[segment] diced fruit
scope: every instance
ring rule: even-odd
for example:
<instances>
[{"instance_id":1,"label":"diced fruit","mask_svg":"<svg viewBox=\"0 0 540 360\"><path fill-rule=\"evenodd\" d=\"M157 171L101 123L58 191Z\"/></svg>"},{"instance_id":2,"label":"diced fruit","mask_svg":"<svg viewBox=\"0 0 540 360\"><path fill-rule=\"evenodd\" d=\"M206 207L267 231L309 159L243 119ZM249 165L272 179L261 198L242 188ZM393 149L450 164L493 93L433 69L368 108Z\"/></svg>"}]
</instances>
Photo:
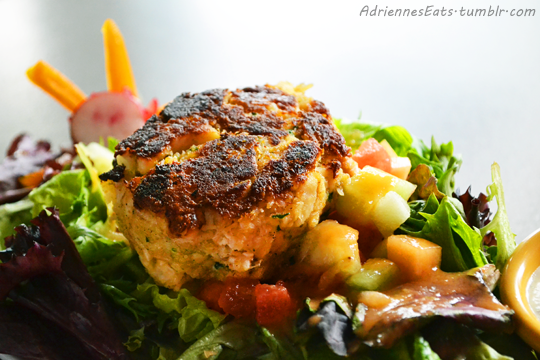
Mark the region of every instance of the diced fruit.
<instances>
[{"instance_id":1,"label":"diced fruit","mask_svg":"<svg viewBox=\"0 0 540 360\"><path fill-rule=\"evenodd\" d=\"M295 308L294 303L286 287L280 282L275 285L270 285L262 284L256 286L254 291L256 302L256 319L259 325L264 326L274 326L282 324L294 315Z\"/></svg>"},{"instance_id":2,"label":"diced fruit","mask_svg":"<svg viewBox=\"0 0 540 360\"><path fill-rule=\"evenodd\" d=\"M361 169L367 165L372 166L387 172L390 172L391 166L390 156L385 149L376 139L370 138L362 143L358 150L353 154L353 158L358 164Z\"/></svg>"},{"instance_id":3,"label":"diced fruit","mask_svg":"<svg viewBox=\"0 0 540 360\"><path fill-rule=\"evenodd\" d=\"M360 270L360 271L350 277L349 278L346 283L353 291L382 291L396 286L401 281L400 268L393 262L386 259L370 259L365 262Z\"/></svg>"},{"instance_id":4,"label":"diced fruit","mask_svg":"<svg viewBox=\"0 0 540 360\"><path fill-rule=\"evenodd\" d=\"M303 243L299 253L299 262L307 266L308 270L321 273L327 270L335 264L344 259L350 259L354 261L360 262L360 257L358 247L358 231L348 226L340 224L336 221L332 220L326 220L317 225L317 226L306 233Z\"/></svg>"},{"instance_id":5,"label":"diced fruit","mask_svg":"<svg viewBox=\"0 0 540 360\"><path fill-rule=\"evenodd\" d=\"M351 259L347 258L340 261L334 265L322 274L319 280L318 287L321 291L336 289L343 285L346 279L355 274L360 270L362 266L358 259Z\"/></svg>"},{"instance_id":6,"label":"diced fruit","mask_svg":"<svg viewBox=\"0 0 540 360\"><path fill-rule=\"evenodd\" d=\"M436 269L440 267L442 250L440 246L433 243L427 240L403 235L391 235L387 241L387 255L388 259L394 262L398 265L406 280L412 281L432 275Z\"/></svg>"},{"instance_id":7,"label":"diced fruit","mask_svg":"<svg viewBox=\"0 0 540 360\"><path fill-rule=\"evenodd\" d=\"M383 293L376 291L364 291L359 294L358 298L358 302L364 304L370 308L381 309L387 306L392 302L392 298L388 296Z\"/></svg>"},{"instance_id":8,"label":"diced fruit","mask_svg":"<svg viewBox=\"0 0 540 360\"><path fill-rule=\"evenodd\" d=\"M402 224L410 217L410 209L406 201L394 191L390 191L378 201L373 210L373 221L383 236L386 237L392 234Z\"/></svg>"},{"instance_id":9,"label":"diced fruit","mask_svg":"<svg viewBox=\"0 0 540 360\"><path fill-rule=\"evenodd\" d=\"M254 290L259 283L257 280L244 278L229 278L225 281L224 288L219 298L218 305L226 313L238 318L252 318L255 314L256 308Z\"/></svg>"},{"instance_id":10,"label":"diced fruit","mask_svg":"<svg viewBox=\"0 0 540 360\"><path fill-rule=\"evenodd\" d=\"M409 158L407 157L395 157L391 158L391 169L390 173L395 176L401 179L406 180L410 172L411 168L411 162Z\"/></svg>"},{"instance_id":11,"label":"diced fruit","mask_svg":"<svg viewBox=\"0 0 540 360\"><path fill-rule=\"evenodd\" d=\"M209 281L204 284L197 297L205 302L208 308L216 311L223 312L223 309L219 305L219 300L220 296L225 289L225 285L223 282L215 281Z\"/></svg>"},{"instance_id":12,"label":"diced fruit","mask_svg":"<svg viewBox=\"0 0 540 360\"><path fill-rule=\"evenodd\" d=\"M391 168L389 173L401 179L406 180L411 169L411 163L409 157L399 157L389 143L384 139L380 144L386 151L389 155L391 159Z\"/></svg>"},{"instance_id":13,"label":"diced fruit","mask_svg":"<svg viewBox=\"0 0 540 360\"><path fill-rule=\"evenodd\" d=\"M119 93L111 92L103 92L92 94L84 103L83 102L73 114L71 118L71 133L74 143L81 142L86 143L95 142L99 142L100 138L104 140L111 136L121 140L132 134L145 123L146 119L143 117L145 110L138 100L128 92Z\"/></svg>"},{"instance_id":14,"label":"diced fruit","mask_svg":"<svg viewBox=\"0 0 540 360\"><path fill-rule=\"evenodd\" d=\"M380 144L385 150L391 158L392 158L399 157L391 146L386 139L385 139L381 141Z\"/></svg>"},{"instance_id":15,"label":"diced fruit","mask_svg":"<svg viewBox=\"0 0 540 360\"><path fill-rule=\"evenodd\" d=\"M343 196L337 196L336 201L336 209L339 215L346 219L346 223L358 229L364 227L374 226L372 211L380 199L386 195L389 191L394 191L406 200L411 196L417 186L373 167L367 166L356 175L352 177L349 184L344 185L343 190Z\"/></svg>"},{"instance_id":16,"label":"diced fruit","mask_svg":"<svg viewBox=\"0 0 540 360\"><path fill-rule=\"evenodd\" d=\"M392 175L373 167L367 166L361 171L370 173L374 175L378 175L378 176L383 178L385 177L390 179L391 185L394 188L388 189L394 191L400 195L404 200L408 200L414 192L416 188L416 185Z\"/></svg>"}]
</instances>

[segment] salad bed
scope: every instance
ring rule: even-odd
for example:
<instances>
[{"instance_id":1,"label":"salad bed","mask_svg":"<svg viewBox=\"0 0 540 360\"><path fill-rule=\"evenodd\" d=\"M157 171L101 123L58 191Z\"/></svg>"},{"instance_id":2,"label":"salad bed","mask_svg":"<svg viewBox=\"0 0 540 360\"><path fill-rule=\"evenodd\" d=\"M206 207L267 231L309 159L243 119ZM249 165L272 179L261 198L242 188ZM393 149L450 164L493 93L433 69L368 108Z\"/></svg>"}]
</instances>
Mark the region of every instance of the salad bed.
<instances>
[{"instance_id":1,"label":"salad bed","mask_svg":"<svg viewBox=\"0 0 540 360\"><path fill-rule=\"evenodd\" d=\"M345 286L326 298L300 298L293 293L296 284L284 282L265 285L236 282L202 290L195 283L177 292L157 286L141 264L137 255L116 232L113 213L108 209L98 175L111 169L115 139L108 139L108 148L95 143L76 145L78 156L54 176L34 189L24 199L0 206L0 236L5 239L5 249L0 254L0 290L1 302L0 352L27 358L77 358L142 359L327 359L345 356L361 359L452 359L462 357L469 359L534 359L535 355L519 338L512 334L512 311L499 304L488 289L496 291L497 269L501 270L511 254L515 245L506 214L499 168L495 163L492 167L493 184L488 187L488 196L473 197L469 191L459 195L454 193L454 177L462 161L453 152L452 143L438 145L433 139L430 147L415 139L404 128L356 122L347 124L338 122L338 128L354 151L368 139L387 142L399 157L408 157L412 171L407 178L418 186L408 203L410 215L383 246L375 247L376 259L365 260L361 269L348 269L342 264L339 272ZM392 255L392 243L409 236L425 239L441 247L443 279L419 277L396 282L395 270L414 275L410 265L423 264L406 254ZM242 311L254 305L255 316L234 316L234 306ZM219 300L225 291L232 303L225 315ZM381 306L381 293L383 304L390 299L398 300L393 308ZM497 200L497 212L492 217L488 203ZM454 304L465 299L468 307L455 308ZM417 294L407 301L401 301L404 294ZM448 301L439 303L433 298L442 295ZM405 258L404 265L390 261ZM442 284L450 284L446 294ZM485 301L499 305L490 308ZM373 310L385 308L381 314Z\"/></svg>"}]
</instances>

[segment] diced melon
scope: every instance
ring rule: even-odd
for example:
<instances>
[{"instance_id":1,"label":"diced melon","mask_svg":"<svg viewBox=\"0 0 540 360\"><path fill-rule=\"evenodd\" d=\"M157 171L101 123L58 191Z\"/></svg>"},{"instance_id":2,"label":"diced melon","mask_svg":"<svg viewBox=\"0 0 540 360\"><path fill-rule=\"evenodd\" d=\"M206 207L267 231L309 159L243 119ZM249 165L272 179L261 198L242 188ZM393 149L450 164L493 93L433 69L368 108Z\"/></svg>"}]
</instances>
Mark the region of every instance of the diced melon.
<instances>
[{"instance_id":1,"label":"diced melon","mask_svg":"<svg viewBox=\"0 0 540 360\"><path fill-rule=\"evenodd\" d=\"M346 259L360 264L360 256L358 248L358 231L348 226L340 224L334 220L326 220L317 225L316 227L307 232L301 247L299 254L299 261L307 265L316 272L323 272L339 262Z\"/></svg>"},{"instance_id":2,"label":"diced melon","mask_svg":"<svg viewBox=\"0 0 540 360\"><path fill-rule=\"evenodd\" d=\"M432 275L436 269L440 267L441 262L442 248L438 245L424 239L412 237L405 235L391 235L387 241L387 255L388 259L396 263L399 267L404 276L408 281L412 281Z\"/></svg>"},{"instance_id":3,"label":"diced melon","mask_svg":"<svg viewBox=\"0 0 540 360\"><path fill-rule=\"evenodd\" d=\"M407 157L395 157L391 158L391 169L390 173L395 176L401 179L405 180L407 179L411 169L411 162L409 158Z\"/></svg>"},{"instance_id":4,"label":"diced melon","mask_svg":"<svg viewBox=\"0 0 540 360\"><path fill-rule=\"evenodd\" d=\"M406 201L394 191L389 191L386 195L381 198L374 207L372 216L375 224L383 236L386 237L392 234L402 224L410 217L410 209Z\"/></svg>"},{"instance_id":5,"label":"diced melon","mask_svg":"<svg viewBox=\"0 0 540 360\"><path fill-rule=\"evenodd\" d=\"M399 267L392 261L385 259L369 259L357 273L348 278L346 283L351 290L358 291L382 291L396 286L400 281L401 276Z\"/></svg>"}]
</instances>

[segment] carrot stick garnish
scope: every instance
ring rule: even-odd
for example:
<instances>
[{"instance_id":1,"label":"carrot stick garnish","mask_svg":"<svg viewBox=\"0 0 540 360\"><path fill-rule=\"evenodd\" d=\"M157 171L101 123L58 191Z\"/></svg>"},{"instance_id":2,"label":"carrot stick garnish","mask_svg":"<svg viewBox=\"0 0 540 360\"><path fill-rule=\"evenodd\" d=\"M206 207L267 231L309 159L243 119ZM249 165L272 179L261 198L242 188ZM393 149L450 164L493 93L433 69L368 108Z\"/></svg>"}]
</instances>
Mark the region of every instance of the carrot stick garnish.
<instances>
[{"instance_id":1,"label":"carrot stick garnish","mask_svg":"<svg viewBox=\"0 0 540 360\"><path fill-rule=\"evenodd\" d=\"M31 82L32 82L51 96L67 109L72 112L85 100L86 96L80 89L61 73L50 65L43 61L39 61L32 67L27 70L27 75Z\"/></svg>"},{"instance_id":2,"label":"carrot stick garnish","mask_svg":"<svg viewBox=\"0 0 540 360\"><path fill-rule=\"evenodd\" d=\"M111 19L107 19L102 27L102 31L104 40L105 58L105 63L108 91L121 92L128 88L134 96L138 97L135 81L124 40L120 31L116 24Z\"/></svg>"},{"instance_id":3,"label":"carrot stick garnish","mask_svg":"<svg viewBox=\"0 0 540 360\"><path fill-rule=\"evenodd\" d=\"M29 188L34 188L40 185L41 182L43 181L44 169L40 169L40 170L27 174L18 178L19 183L24 187Z\"/></svg>"}]
</instances>

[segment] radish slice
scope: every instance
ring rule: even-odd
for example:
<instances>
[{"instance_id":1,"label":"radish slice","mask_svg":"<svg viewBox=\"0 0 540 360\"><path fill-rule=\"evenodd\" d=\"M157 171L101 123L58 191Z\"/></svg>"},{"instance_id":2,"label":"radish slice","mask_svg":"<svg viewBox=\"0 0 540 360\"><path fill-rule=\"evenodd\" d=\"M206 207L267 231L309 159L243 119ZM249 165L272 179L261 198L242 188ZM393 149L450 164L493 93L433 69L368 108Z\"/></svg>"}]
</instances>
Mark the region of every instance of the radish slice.
<instances>
[{"instance_id":1,"label":"radish slice","mask_svg":"<svg viewBox=\"0 0 540 360\"><path fill-rule=\"evenodd\" d=\"M127 92L106 92L94 93L84 102L77 109L70 118L71 128L71 135L74 143L82 142L83 143L97 142L101 139L106 140L110 136L119 140L123 139L134 133L137 129L144 125L148 111L140 104L139 100Z\"/></svg>"}]
</instances>

